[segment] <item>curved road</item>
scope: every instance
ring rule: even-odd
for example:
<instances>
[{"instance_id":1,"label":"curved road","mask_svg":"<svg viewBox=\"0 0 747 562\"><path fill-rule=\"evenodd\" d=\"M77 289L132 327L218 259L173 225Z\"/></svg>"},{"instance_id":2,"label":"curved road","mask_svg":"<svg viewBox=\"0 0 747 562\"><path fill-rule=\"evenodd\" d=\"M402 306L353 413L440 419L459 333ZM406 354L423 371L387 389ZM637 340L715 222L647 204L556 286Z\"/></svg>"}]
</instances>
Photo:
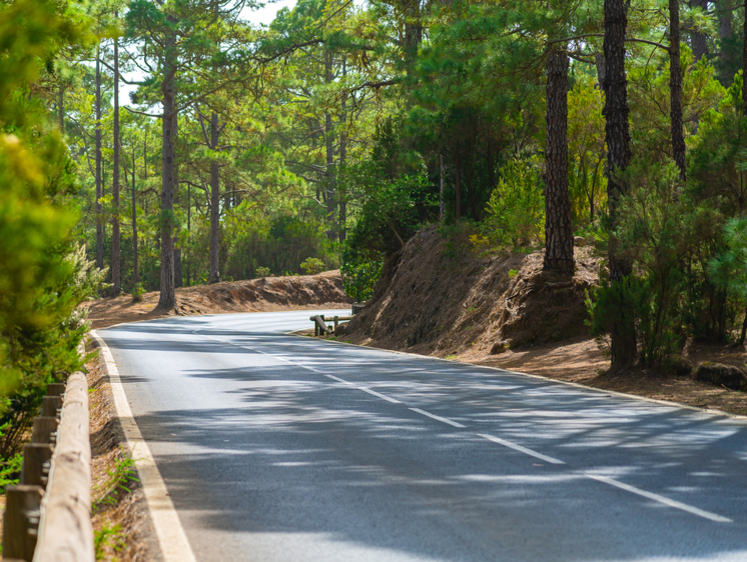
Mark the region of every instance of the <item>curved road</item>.
<instances>
[{"instance_id":1,"label":"curved road","mask_svg":"<svg viewBox=\"0 0 747 562\"><path fill-rule=\"evenodd\" d=\"M99 332L114 356L132 412L159 468L197 561L389 561L604 561L747 560L747 424L743 420L601 392L516 373L287 335L289 330L310 327L310 311L173 318L118 326Z\"/></svg>"}]
</instances>

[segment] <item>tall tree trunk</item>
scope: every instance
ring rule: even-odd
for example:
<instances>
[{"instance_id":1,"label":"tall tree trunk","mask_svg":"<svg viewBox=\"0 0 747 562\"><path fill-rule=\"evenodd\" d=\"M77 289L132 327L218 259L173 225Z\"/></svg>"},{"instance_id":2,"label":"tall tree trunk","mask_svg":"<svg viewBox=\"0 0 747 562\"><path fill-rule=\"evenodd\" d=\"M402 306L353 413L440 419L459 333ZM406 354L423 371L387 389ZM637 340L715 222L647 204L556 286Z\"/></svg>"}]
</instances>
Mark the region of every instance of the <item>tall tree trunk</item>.
<instances>
[{"instance_id":1,"label":"tall tree trunk","mask_svg":"<svg viewBox=\"0 0 747 562\"><path fill-rule=\"evenodd\" d=\"M422 41L423 29L420 5L420 0L404 0L402 5L404 20L404 35L403 46L406 71L409 76L412 72L417 58L417 54L419 46Z\"/></svg>"},{"instance_id":2,"label":"tall tree trunk","mask_svg":"<svg viewBox=\"0 0 747 562\"><path fill-rule=\"evenodd\" d=\"M341 168L345 165L347 156L347 132L345 126L347 122L347 94L343 92L341 100L341 122L339 152L339 164ZM346 238L347 206L347 192L340 189L338 184L338 192L339 234L338 239L340 243L344 242ZM343 56L342 65L342 73L344 79L347 74L347 69L346 60Z\"/></svg>"},{"instance_id":3,"label":"tall tree trunk","mask_svg":"<svg viewBox=\"0 0 747 562\"><path fill-rule=\"evenodd\" d=\"M732 54L729 48L725 45L731 39L733 31L733 0L719 0L715 3L718 9L719 30L719 34L721 41L721 46L719 56L721 62L722 72L726 72L727 74L721 76L721 81L724 86L731 84L733 77L729 75L728 70L731 66L732 62Z\"/></svg>"},{"instance_id":4,"label":"tall tree trunk","mask_svg":"<svg viewBox=\"0 0 747 562\"><path fill-rule=\"evenodd\" d=\"M64 88L61 82L60 87L58 94L58 117L60 132L64 134Z\"/></svg>"},{"instance_id":5,"label":"tall tree trunk","mask_svg":"<svg viewBox=\"0 0 747 562\"><path fill-rule=\"evenodd\" d=\"M743 30L743 75L743 84L742 89L744 108L744 116L747 117L747 5L746 3L745 8Z\"/></svg>"},{"instance_id":6,"label":"tall tree trunk","mask_svg":"<svg viewBox=\"0 0 747 562\"><path fill-rule=\"evenodd\" d=\"M176 183L175 170L175 138L176 130L175 77L177 61L176 56L176 38L172 35L167 41L165 52L162 89L162 104L163 108L162 127L163 146L162 153L161 224L160 254L161 258L161 272L160 293L158 307L169 310L176 307L174 257L174 195ZM174 16L168 16L170 23L174 23Z\"/></svg>"},{"instance_id":7,"label":"tall tree trunk","mask_svg":"<svg viewBox=\"0 0 747 562\"><path fill-rule=\"evenodd\" d=\"M693 55L696 62L707 55L707 39L705 33L691 28L690 32ZM700 8L705 12L707 9L708 0L690 0L690 8Z\"/></svg>"},{"instance_id":8,"label":"tall tree trunk","mask_svg":"<svg viewBox=\"0 0 747 562\"><path fill-rule=\"evenodd\" d=\"M103 256L104 252L103 241L103 227L101 199L103 195L102 190L102 153L101 120L102 116L101 109L101 86L100 49L97 45L96 56L96 88L95 103L96 125L95 141L96 191L96 265L98 269L103 269Z\"/></svg>"},{"instance_id":9,"label":"tall tree trunk","mask_svg":"<svg viewBox=\"0 0 747 562\"><path fill-rule=\"evenodd\" d=\"M439 154L439 218L439 222L443 224L445 211L444 202L444 179L445 169L443 161L443 155Z\"/></svg>"},{"instance_id":10,"label":"tall tree trunk","mask_svg":"<svg viewBox=\"0 0 747 562\"><path fill-rule=\"evenodd\" d=\"M679 169L679 178L683 185L686 181L686 148L683 131L682 84L682 73L680 55L680 33L679 0L669 0L670 30L669 29L670 41L670 114L673 157Z\"/></svg>"},{"instance_id":11,"label":"tall tree trunk","mask_svg":"<svg viewBox=\"0 0 747 562\"><path fill-rule=\"evenodd\" d=\"M335 228L336 194L336 178L334 156L334 145L332 116L328 111L325 115L325 142L326 164L326 203L327 219L329 223L328 237L332 240L336 237ZM333 81L332 60L331 52L327 50L324 54L325 72L325 83L329 84Z\"/></svg>"},{"instance_id":12,"label":"tall tree trunk","mask_svg":"<svg viewBox=\"0 0 747 562\"><path fill-rule=\"evenodd\" d=\"M119 81L118 58L118 39L114 40L114 58L113 62L114 70L113 101L113 164L112 179L113 183L112 200L112 296L118 296L121 290L121 256L120 245L121 241L120 230L120 184L120 134L119 111Z\"/></svg>"},{"instance_id":13,"label":"tall tree trunk","mask_svg":"<svg viewBox=\"0 0 747 562\"><path fill-rule=\"evenodd\" d=\"M568 115L567 100L569 60L565 51L554 50L548 55L547 66L546 109L546 179L545 202L546 213L545 224L545 254L543 264L544 270L572 276L574 271L573 238L571 219L571 204L569 192L568 169L567 121Z\"/></svg>"},{"instance_id":14,"label":"tall tree trunk","mask_svg":"<svg viewBox=\"0 0 747 562\"><path fill-rule=\"evenodd\" d=\"M210 165L210 240L209 263L209 283L215 283L220 282L219 261L220 227L220 185L219 170L217 158L213 158ZM219 133L218 126L218 115L214 112L211 117L210 130L210 148L214 151L218 150Z\"/></svg>"},{"instance_id":15,"label":"tall tree trunk","mask_svg":"<svg viewBox=\"0 0 747 562\"><path fill-rule=\"evenodd\" d=\"M462 212L461 175L462 177L461 162L459 151L457 149L455 156L455 219L457 223L460 220Z\"/></svg>"},{"instance_id":16,"label":"tall tree trunk","mask_svg":"<svg viewBox=\"0 0 747 562\"><path fill-rule=\"evenodd\" d=\"M137 223L136 200L136 156L134 139L133 138L132 155L132 186L131 197L132 201L131 210L132 222L133 266L133 286L135 286L139 283L138 262L138 236Z\"/></svg>"},{"instance_id":17,"label":"tall tree trunk","mask_svg":"<svg viewBox=\"0 0 747 562\"><path fill-rule=\"evenodd\" d=\"M604 89L606 96L604 112L606 123L605 129L608 152L608 201L610 221L613 227L618 221L618 205L621 197L627 193L627 185L620 180L619 174L627 169L631 158L627 95L627 84L625 68L625 42L627 23L627 12L624 0L604 0L605 22L604 52L605 56L605 84ZM620 308L610 326L612 369L628 368L634 364L637 353L635 327L628 296L624 287L624 279L632 274L632 263L618 252L619 244L615 236L611 233L609 247L609 265L611 284L611 290L616 291Z\"/></svg>"}]
</instances>

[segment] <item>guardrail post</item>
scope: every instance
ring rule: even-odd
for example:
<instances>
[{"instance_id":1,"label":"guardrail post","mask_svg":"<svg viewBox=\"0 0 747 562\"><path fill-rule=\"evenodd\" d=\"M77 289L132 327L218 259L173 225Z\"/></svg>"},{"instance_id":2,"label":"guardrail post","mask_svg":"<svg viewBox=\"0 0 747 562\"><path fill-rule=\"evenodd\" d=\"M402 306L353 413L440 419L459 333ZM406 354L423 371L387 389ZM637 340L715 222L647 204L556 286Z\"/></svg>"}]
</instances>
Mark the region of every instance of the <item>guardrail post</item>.
<instances>
[{"instance_id":1,"label":"guardrail post","mask_svg":"<svg viewBox=\"0 0 747 562\"><path fill-rule=\"evenodd\" d=\"M24 445L24 457L21 475L21 484L26 485L37 485L42 487L46 487L47 478L49 471L49 465L54 449L50 444L44 444L33 443Z\"/></svg>"},{"instance_id":2,"label":"guardrail post","mask_svg":"<svg viewBox=\"0 0 747 562\"><path fill-rule=\"evenodd\" d=\"M64 383L51 383L47 385L47 396L61 396L65 393L66 384Z\"/></svg>"},{"instance_id":3,"label":"guardrail post","mask_svg":"<svg viewBox=\"0 0 747 562\"><path fill-rule=\"evenodd\" d=\"M5 560L12 558L31 562L37 542L37 533L39 521L41 501L44 495L43 487L32 485L20 485L6 487L6 507L4 517L3 548L3 556Z\"/></svg>"},{"instance_id":4,"label":"guardrail post","mask_svg":"<svg viewBox=\"0 0 747 562\"><path fill-rule=\"evenodd\" d=\"M58 421L56 417L35 417L33 421L32 443L43 444L54 444L56 440L56 433L58 425Z\"/></svg>"},{"instance_id":5,"label":"guardrail post","mask_svg":"<svg viewBox=\"0 0 747 562\"><path fill-rule=\"evenodd\" d=\"M42 400L41 417L57 417L60 410L62 406L62 396L44 396Z\"/></svg>"}]
</instances>

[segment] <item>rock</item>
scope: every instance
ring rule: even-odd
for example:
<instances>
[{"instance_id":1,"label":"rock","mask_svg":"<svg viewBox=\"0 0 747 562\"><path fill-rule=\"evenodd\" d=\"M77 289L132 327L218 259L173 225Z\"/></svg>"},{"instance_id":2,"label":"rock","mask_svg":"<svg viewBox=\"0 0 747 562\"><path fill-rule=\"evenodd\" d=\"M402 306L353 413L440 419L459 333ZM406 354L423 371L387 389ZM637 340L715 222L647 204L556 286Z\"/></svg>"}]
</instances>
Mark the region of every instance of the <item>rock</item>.
<instances>
[{"instance_id":1,"label":"rock","mask_svg":"<svg viewBox=\"0 0 747 562\"><path fill-rule=\"evenodd\" d=\"M695 380L712 384L717 386L721 386L735 390L747 390L747 373L744 369L735 366L708 362L703 362L696 370L694 374Z\"/></svg>"},{"instance_id":2,"label":"rock","mask_svg":"<svg viewBox=\"0 0 747 562\"><path fill-rule=\"evenodd\" d=\"M574 246L581 247L585 246L586 245L586 241L583 237L577 236L575 237L574 238Z\"/></svg>"},{"instance_id":3,"label":"rock","mask_svg":"<svg viewBox=\"0 0 747 562\"><path fill-rule=\"evenodd\" d=\"M501 354L507 351L510 347L509 343L504 341L500 341L495 343L492 347L490 351L490 355L496 355Z\"/></svg>"}]
</instances>

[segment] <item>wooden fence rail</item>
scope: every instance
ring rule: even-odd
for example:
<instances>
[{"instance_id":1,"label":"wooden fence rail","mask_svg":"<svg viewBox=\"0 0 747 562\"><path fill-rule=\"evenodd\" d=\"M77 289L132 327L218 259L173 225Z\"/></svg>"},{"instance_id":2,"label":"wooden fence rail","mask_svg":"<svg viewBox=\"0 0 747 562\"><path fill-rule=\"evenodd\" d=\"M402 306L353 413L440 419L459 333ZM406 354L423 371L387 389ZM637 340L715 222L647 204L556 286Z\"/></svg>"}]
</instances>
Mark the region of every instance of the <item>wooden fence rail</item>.
<instances>
[{"instance_id":1,"label":"wooden fence rail","mask_svg":"<svg viewBox=\"0 0 747 562\"><path fill-rule=\"evenodd\" d=\"M88 388L85 374L77 372L70 376L66 385L58 383L50 385L42 406L42 415L34 420L32 443L25 446L21 485L8 487L3 532L3 560L22 560L28 562L94 562L94 537L90 514L91 494Z\"/></svg>"}]
</instances>

